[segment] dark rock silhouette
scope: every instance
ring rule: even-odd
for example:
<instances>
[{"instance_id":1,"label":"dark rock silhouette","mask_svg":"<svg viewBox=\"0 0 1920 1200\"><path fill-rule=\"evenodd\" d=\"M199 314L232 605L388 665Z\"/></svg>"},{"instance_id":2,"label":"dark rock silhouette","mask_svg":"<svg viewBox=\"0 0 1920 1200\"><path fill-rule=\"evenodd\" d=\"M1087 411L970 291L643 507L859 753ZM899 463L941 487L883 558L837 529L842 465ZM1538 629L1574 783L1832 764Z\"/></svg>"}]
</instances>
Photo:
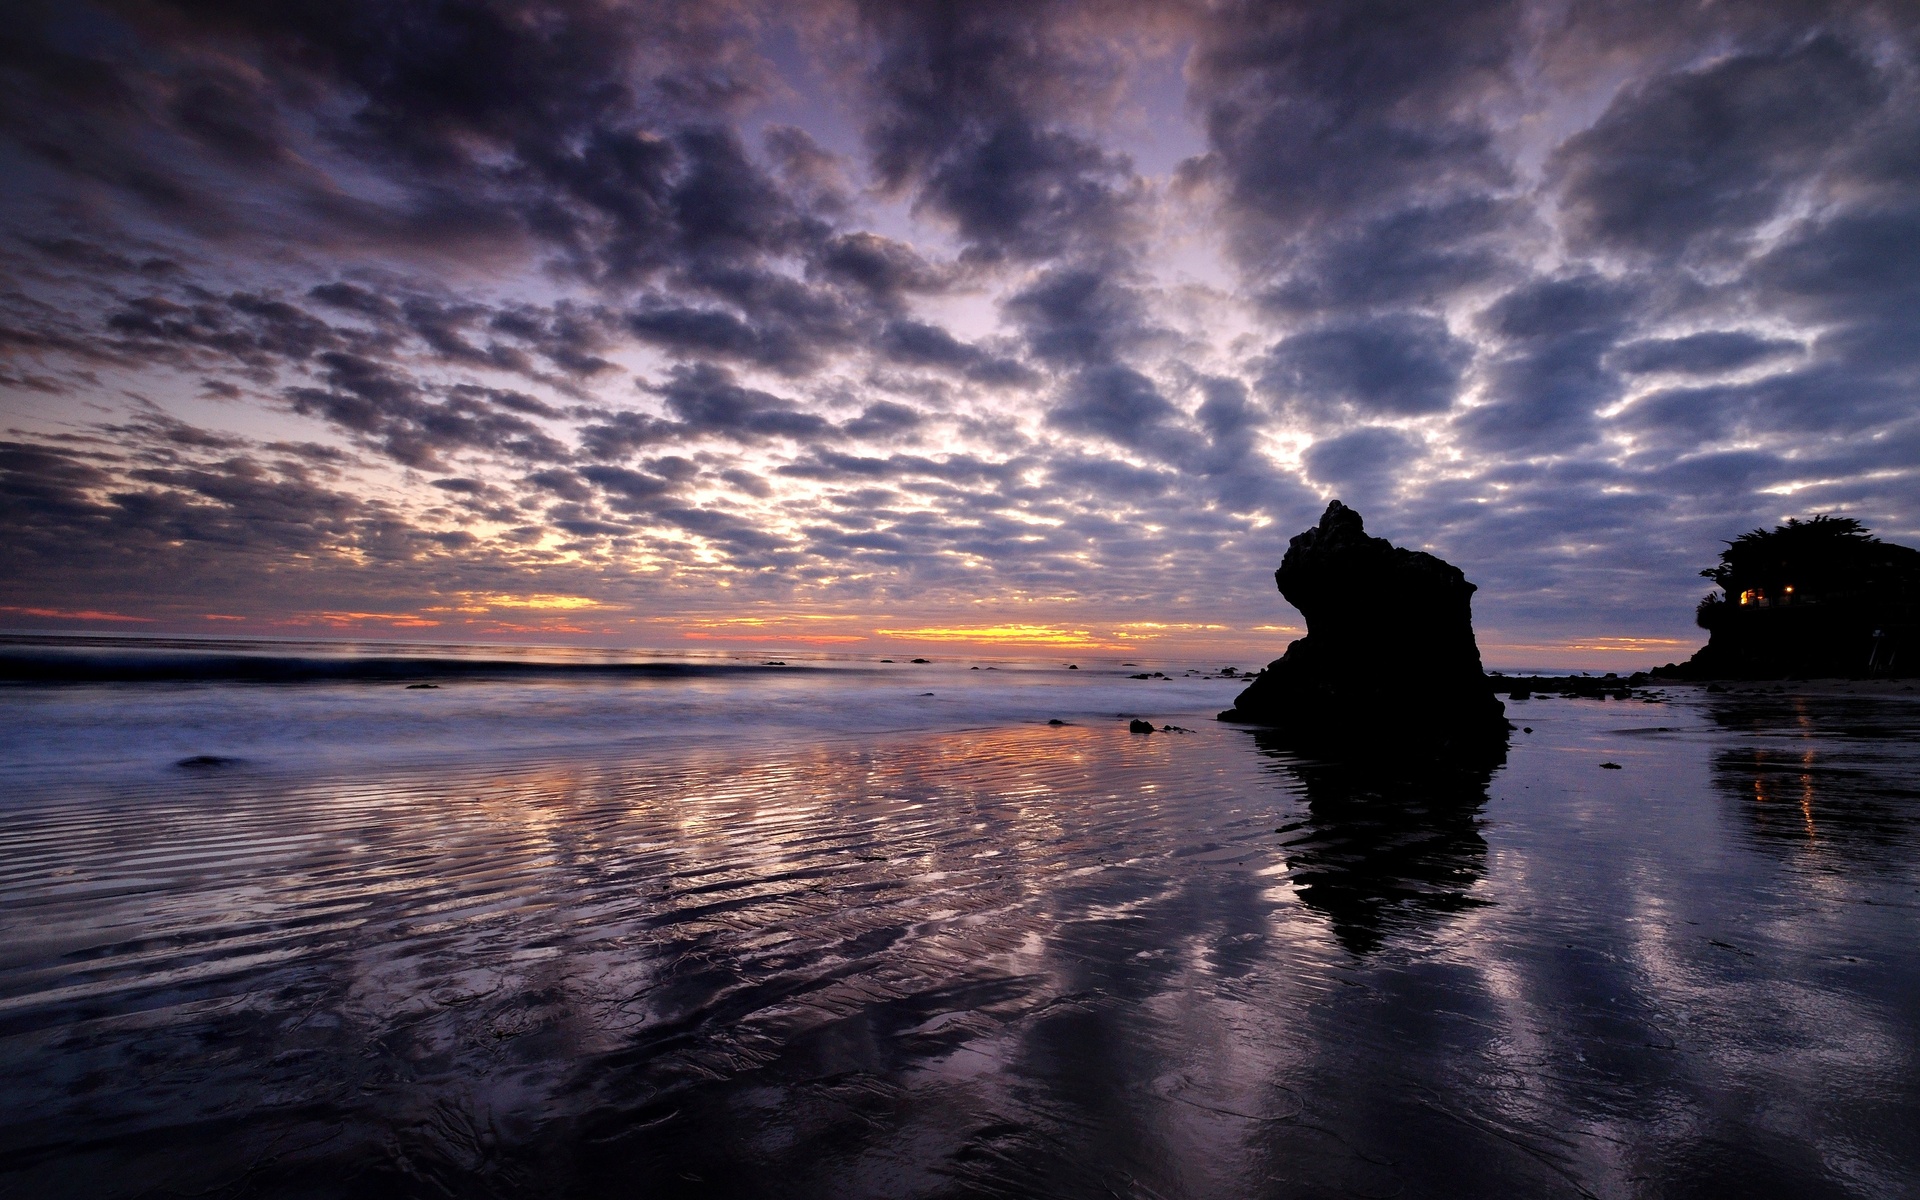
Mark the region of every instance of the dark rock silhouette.
<instances>
[{"instance_id":1,"label":"dark rock silhouette","mask_svg":"<svg viewBox=\"0 0 1920 1200\"><path fill-rule=\"evenodd\" d=\"M1303 904L1326 918L1340 944L1357 956L1376 951L1393 935L1416 935L1446 916L1487 903L1473 891L1485 874L1487 846L1480 832L1492 772L1504 762L1504 751L1474 763L1412 764L1403 761L1321 760L1299 757L1275 729L1255 732L1256 745L1303 787L1304 813L1278 830L1290 877Z\"/></svg>"},{"instance_id":2,"label":"dark rock silhouette","mask_svg":"<svg viewBox=\"0 0 1920 1200\"><path fill-rule=\"evenodd\" d=\"M1335 500L1315 527L1294 537L1275 577L1280 591L1306 618L1309 632L1258 674L1220 719L1272 726L1301 748L1324 754L1430 752L1482 754L1504 750L1508 729L1503 706L1484 673L1471 625L1471 595L1476 589L1457 568L1430 554L1400 548L1365 533L1361 515Z\"/></svg>"},{"instance_id":3,"label":"dark rock silhouette","mask_svg":"<svg viewBox=\"0 0 1920 1200\"><path fill-rule=\"evenodd\" d=\"M1654 674L1689 679L1892 676L1920 675L1920 550L1880 541L1855 519L1817 515L1806 521L1793 519L1771 530L1756 529L1728 543L1717 566L1700 572L1724 590L1706 596L1696 609L1696 621L1709 632L1709 642L1685 664L1663 668Z\"/></svg>"}]
</instances>

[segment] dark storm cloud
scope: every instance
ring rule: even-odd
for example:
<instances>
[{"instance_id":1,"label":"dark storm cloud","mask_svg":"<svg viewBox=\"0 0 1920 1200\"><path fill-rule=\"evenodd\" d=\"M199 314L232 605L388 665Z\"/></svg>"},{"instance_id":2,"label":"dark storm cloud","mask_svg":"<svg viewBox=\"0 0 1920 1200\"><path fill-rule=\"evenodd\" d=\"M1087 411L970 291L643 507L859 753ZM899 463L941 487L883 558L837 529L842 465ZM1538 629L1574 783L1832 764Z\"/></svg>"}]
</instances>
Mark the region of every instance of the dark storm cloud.
<instances>
[{"instance_id":1,"label":"dark storm cloud","mask_svg":"<svg viewBox=\"0 0 1920 1200\"><path fill-rule=\"evenodd\" d=\"M1127 366L1115 365L1090 368L1078 374L1069 386L1063 401L1050 410L1048 424L1063 430L1096 435L1135 450L1151 448L1164 454L1174 448L1185 450L1190 435L1175 425L1179 410L1162 396L1152 380Z\"/></svg>"},{"instance_id":2,"label":"dark storm cloud","mask_svg":"<svg viewBox=\"0 0 1920 1200\"><path fill-rule=\"evenodd\" d=\"M1277 265L1277 255L1304 231L1382 221L1408 209L1429 210L1436 201L1465 201L1508 186L1512 172L1493 146L1492 129L1477 103L1504 90L1526 23L1519 3L1401 3L1391 1L1342 5L1303 2L1231 5L1205 26L1191 67L1212 151L1187 169L1197 179L1217 182L1243 224L1239 249L1250 261Z\"/></svg>"},{"instance_id":3,"label":"dark storm cloud","mask_svg":"<svg viewBox=\"0 0 1920 1200\"><path fill-rule=\"evenodd\" d=\"M728 279L770 255L829 256L829 228L812 210L845 206L821 190L825 169L798 131L770 134L768 144L795 193L749 154L729 118L771 79L766 63L741 40L752 23L724 5L669 1L608 7L588 0L540 0L521 4L462 2L402 9L371 3L247 10L176 4L106 5L74 24L33 9L8 55L14 81L0 119L23 151L54 171L88 179L207 234L335 241L401 252L536 246L559 268L587 279L628 286L664 276L737 304L748 303ZM467 339L433 314L419 314L419 333L458 357ZM341 186L340 172L381 187Z\"/></svg>"},{"instance_id":4,"label":"dark storm cloud","mask_svg":"<svg viewBox=\"0 0 1920 1200\"><path fill-rule=\"evenodd\" d=\"M862 15L878 50L866 79L872 114L865 134L881 186L912 195L916 209L951 221L973 261L1036 260L1104 249L1129 228L1141 190L1130 160L1060 122L1063 115L1086 115L1089 100L1110 90L1116 68L1096 39L1072 36L1066 27L1077 14L1072 5L996 0L990 3L861 4Z\"/></svg>"},{"instance_id":5,"label":"dark storm cloud","mask_svg":"<svg viewBox=\"0 0 1920 1200\"><path fill-rule=\"evenodd\" d=\"M582 452L594 459L623 459L643 449L709 436L745 446L782 438L803 442L846 438L885 439L911 433L925 418L914 408L887 400L871 403L857 416L839 425L805 409L796 401L739 383L731 371L710 363L674 367L663 384L642 386L661 398L668 415L664 418L631 411L597 414L599 419L581 428Z\"/></svg>"},{"instance_id":6,"label":"dark storm cloud","mask_svg":"<svg viewBox=\"0 0 1920 1200\"><path fill-rule=\"evenodd\" d=\"M1444 323L1434 317L1411 314L1391 314L1365 322L1337 324L1288 337L1273 347L1261 379L1264 387L1277 396L1295 399L1310 410L1331 403L1347 405L1364 414L1408 416L1443 411L1452 405L1465 367L1472 361L1472 348L1450 335Z\"/></svg>"},{"instance_id":7,"label":"dark storm cloud","mask_svg":"<svg viewBox=\"0 0 1920 1200\"><path fill-rule=\"evenodd\" d=\"M700 357L720 357L796 374L816 361L812 348L791 330L783 327L758 327L725 310L677 306L635 312L627 318L628 327L643 340L684 355Z\"/></svg>"},{"instance_id":8,"label":"dark storm cloud","mask_svg":"<svg viewBox=\"0 0 1920 1200\"><path fill-rule=\"evenodd\" d=\"M609 493L611 506L623 513L647 513L657 506L656 501L672 492L674 486L668 481L651 475L626 468L596 465L582 468L579 474Z\"/></svg>"},{"instance_id":9,"label":"dark storm cloud","mask_svg":"<svg viewBox=\"0 0 1920 1200\"><path fill-rule=\"evenodd\" d=\"M1315 442L1304 454L1304 463L1311 478L1346 495L1366 493L1370 499L1394 487L1396 474L1408 463L1420 457L1423 448L1419 440L1395 429L1383 427L1363 427L1338 436Z\"/></svg>"},{"instance_id":10,"label":"dark storm cloud","mask_svg":"<svg viewBox=\"0 0 1920 1200\"><path fill-rule=\"evenodd\" d=\"M804 412L791 401L766 392L739 385L727 370L707 364L674 369L667 383L654 389L687 432L716 434L741 439L821 436L831 431L831 424L815 414Z\"/></svg>"},{"instance_id":11,"label":"dark storm cloud","mask_svg":"<svg viewBox=\"0 0 1920 1200\"><path fill-rule=\"evenodd\" d=\"M1036 373L1015 359L995 355L975 345L963 342L941 327L920 321L900 319L888 322L877 341L878 348L891 361L907 365L939 368L958 373L971 380L991 386L1011 386L1028 385L1039 381Z\"/></svg>"},{"instance_id":12,"label":"dark storm cloud","mask_svg":"<svg viewBox=\"0 0 1920 1200\"><path fill-rule=\"evenodd\" d=\"M393 558L395 547L391 518L375 504L312 482L304 473L266 465L243 453L126 471L115 456L27 443L0 443L0 539L8 575L39 599L70 607L74 582L83 581L91 598L113 589L123 601L138 605L141 595L168 594L221 580L239 596L249 591L246 578L292 553L314 555L348 549ZM164 434L173 445L206 445L212 438L182 438L174 428ZM141 434L122 436L138 453Z\"/></svg>"},{"instance_id":13,"label":"dark storm cloud","mask_svg":"<svg viewBox=\"0 0 1920 1200\"><path fill-rule=\"evenodd\" d=\"M1175 478L1166 471L1140 468L1102 458L1057 456L1049 469L1049 479L1063 489L1083 488L1099 497L1155 498L1165 494L1174 486Z\"/></svg>"},{"instance_id":14,"label":"dark storm cloud","mask_svg":"<svg viewBox=\"0 0 1920 1200\"><path fill-rule=\"evenodd\" d=\"M1416 194L1407 198L1407 207L1329 229L1294 247L1285 261L1271 261L1265 254L1249 253L1266 282L1258 294L1263 306L1279 314L1298 315L1412 305L1437 305L1457 295L1516 277L1521 268L1510 257L1515 225L1522 223L1523 209L1511 201L1485 196L1429 199ZM1251 223L1250 237L1260 224Z\"/></svg>"},{"instance_id":15,"label":"dark storm cloud","mask_svg":"<svg viewBox=\"0 0 1920 1200\"><path fill-rule=\"evenodd\" d=\"M533 363L527 350L546 358L565 375L589 376L611 365L590 355L607 340L602 323L563 304L547 311L524 305L508 311L397 289L390 296L342 281L309 288L310 309L275 295L239 292L216 298L191 287L172 294L153 292L123 300L101 317L106 336L94 343L98 353L115 361L236 369L259 383L272 379L277 371L311 369L329 354L377 360L396 373L422 362L486 372L504 372L547 384L564 383ZM518 346L495 341L495 335L519 342Z\"/></svg>"},{"instance_id":16,"label":"dark storm cloud","mask_svg":"<svg viewBox=\"0 0 1920 1200\"><path fill-rule=\"evenodd\" d=\"M321 377L328 387L296 387L286 393L295 413L320 417L364 439L407 466L439 469L445 454L465 450L489 451L517 459L552 460L566 457L566 448L549 434L517 412L527 410L514 393L499 393L508 398L504 404L484 389L456 388L442 400L429 399L409 377L376 362L347 353L329 352L320 356Z\"/></svg>"},{"instance_id":17,"label":"dark storm cloud","mask_svg":"<svg viewBox=\"0 0 1920 1200\"><path fill-rule=\"evenodd\" d=\"M519 341L544 357L558 370L577 379L589 379L612 368L613 364L600 354L609 344L606 322L597 314L580 311L575 305L564 302L547 311L530 306L519 306L495 312L489 319L489 328L496 334Z\"/></svg>"},{"instance_id":18,"label":"dark storm cloud","mask_svg":"<svg viewBox=\"0 0 1920 1200\"><path fill-rule=\"evenodd\" d=\"M1113 267L1073 265L1048 270L1004 304L1005 313L1021 328L1033 355L1053 365L1104 365L1114 362L1124 349L1129 349L1156 333L1150 326L1144 297Z\"/></svg>"},{"instance_id":19,"label":"dark storm cloud","mask_svg":"<svg viewBox=\"0 0 1920 1200\"><path fill-rule=\"evenodd\" d=\"M1920 185L1914 185L1895 203L1867 203L1828 216L1787 239L1757 263L1753 275L1756 286L1789 315L1824 327L1815 350L1844 347L1868 370L1920 363L1920 238Z\"/></svg>"},{"instance_id":20,"label":"dark storm cloud","mask_svg":"<svg viewBox=\"0 0 1920 1200\"><path fill-rule=\"evenodd\" d=\"M843 424L842 430L848 436L860 439L882 440L909 433L920 426L924 419L920 412L908 406L888 401L881 401L870 405L856 418Z\"/></svg>"},{"instance_id":21,"label":"dark storm cloud","mask_svg":"<svg viewBox=\"0 0 1920 1200\"><path fill-rule=\"evenodd\" d=\"M824 242L808 264L814 275L857 286L869 294L877 305L889 311L897 308L908 293L939 291L946 285L946 273L935 268L909 245L870 233L861 232L836 235Z\"/></svg>"},{"instance_id":22,"label":"dark storm cloud","mask_svg":"<svg viewBox=\"0 0 1920 1200\"><path fill-rule=\"evenodd\" d=\"M285 360L304 361L320 351L345 347L355 340L287 302L243 293L217 300L209 298L183 302L156 294L134 298L106 317L106 328L118 337L123 354L162 357L176 351L201 350L251 368L267 368Z\"/></svg>"},{"instance_id":23,"label":"dark storm cloud","mask_svg":"<svg viewBox=\"0 0 1920 1200\"><path fill-rule=\"evenodd\" d=\"M1832 35L1821 35L1791 49L1733 54L1707 67L1660 77L1623 93L1593 127L1569 139L1557 152L1551 169L1562 187L1562 210L1571 235L1595 245L1654 253L1679 253L1699 243L1744 238L1789 199L1789 189L1850 142L1849 135L1884 93L1873 65Z\"/></svg>"},{"instance_id":24,"label":"dark storm cloud","mask_svg":"<svg viewBox=\"0 0 1920 1200\"><path fill-rule=\"evenodd\" d=\"M1480 327L1501 341L1503 349L1487 367L1487 389L1491 402L1464 414L1461 425L1478 444L1489 449L1526 452L1575 449L1598 437L1598 410L1621 396L1621 378L1604 364L1607 353L1628 329L1636 297L1632 290L1597 276L1579 275L1562 278L1542 278L1513 289L1480 315Z\"/></svg>"}]
</instances>

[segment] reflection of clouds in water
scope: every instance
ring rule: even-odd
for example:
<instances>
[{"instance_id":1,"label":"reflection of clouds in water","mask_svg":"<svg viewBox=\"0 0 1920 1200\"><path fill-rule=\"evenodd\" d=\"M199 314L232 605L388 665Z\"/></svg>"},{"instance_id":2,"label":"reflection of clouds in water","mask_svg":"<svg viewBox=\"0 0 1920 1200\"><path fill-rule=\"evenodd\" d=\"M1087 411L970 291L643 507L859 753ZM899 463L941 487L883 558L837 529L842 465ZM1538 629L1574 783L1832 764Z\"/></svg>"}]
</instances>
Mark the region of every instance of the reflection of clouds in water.
<instances>
[{"instance_id":1,"label":"reflection of clouds in water","mask_svg":"<svg viewBox=\"0 0 1920 1200\"><path fill-rule=\"evenodd\" d=\"M1485 874L1487 846L1479 831L1493 769L1440 764L1321 762L1289 753L1269 730L1254 735L1263 752L1274 756L1305 791L1306 809L1301 819L1283 828L1285 855L1301 902L1328 918L1341 944L1358 955L1379 949L1393 930L1419 928L1441 915L1486 903L1471 893Z\"/></svg>"},{"instance_id":2,"label":"reflection of clouds in water","mask_svg":"<svg viewBox=\"0 0 1920 1200\"><path fill-rule=\"evenodd\" d=\"M770 1195L1045 1195L1626 1194L1651 1176L1675 1194L1905 1194L1920 1162L1907 1053L1915 990L1910 878L1830 854L1813 873L1744 847L1749 816L1716 788L1753 785L1747 749L1786 746L1841 765L1911 750L1781 718L1717 726L1684 704L1622 744L1617 705L1541 701L1500 772L1389 772L1302 762L1238 727L1140 737L1118 720L865 735L657 738L590 752L579 743L400 767L373 753L334 769L261 751L248 768L127 780L111 765L22 774L0 860L16 960L0 960L0 1019L40 1040L0 1039L0 1138L34 1152L0 1164L0 1189L23 1193L86 1153L107 1195L208 1189L246 1176L262 1195L353 1169L360 1194ZM820 678L813 699L867 720L871 682ZM630 688L603 693L638 722L665 726ZM1911 861L1917 827L1894 824L1884 862ZM1887 803L1898 780L1884 762L1858 784ZM241 1131L222 1123L235 1096L260 1096ZM1835 790L1815 776L1817 822Z\"/></svg>"}]
</instances>

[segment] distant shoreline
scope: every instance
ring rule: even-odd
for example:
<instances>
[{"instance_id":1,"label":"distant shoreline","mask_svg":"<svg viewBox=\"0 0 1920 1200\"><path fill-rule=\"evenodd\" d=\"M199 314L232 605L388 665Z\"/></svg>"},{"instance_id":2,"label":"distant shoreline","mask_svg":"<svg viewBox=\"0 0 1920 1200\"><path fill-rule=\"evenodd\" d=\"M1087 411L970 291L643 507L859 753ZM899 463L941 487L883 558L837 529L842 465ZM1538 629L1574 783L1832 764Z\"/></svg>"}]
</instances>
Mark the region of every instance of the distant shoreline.
<instances>
[{"instance_id":1,"label":"distant shoreline","mask_svg":"<svg viewBox=\"0 0 1920 1200\"><path fill-rule=\"evenodd\" d=\"M555 662L505 659L410 656L300 656L253 654L158 653L98 654L0 652L0 683L43 684L237 682L270 683L349 682L423 682L461 680L565 678L678 678L732 676L751 673L807 671L820 668L768 663L607 662Z\"/></svg>"},{"instance_id":2,"label":"distant shoreline","mask_svg":"<svg viewBox=\"0 0 1920 1200\"><path fill-rule=\"evenodd\" d=\"M1895 695L1920 691L1920 680L1899 677L1865 678L1753 679L1704 679L1661 677L1639 672L1627 676L1487 674L1496 695L1522 700L1541 698L1639 699L1656 698L1661 692L1678 687L1719 694Z\"/></svg>"},{"instance_id":3,"label":"distant shoreline","mask_svg":"<svg viewBox=\"0 0 1920 1200\"><path fill-rule=\"evenodd\" d=\"M1889 677L1882 678L1738 679L1659 679L1652 682L1660 688L1687 687L1702 691L1717 690L1729 694L1741 694L1876 695L1920 693L1920 679L1912 678Z\"/></svg>"}]
</instances>

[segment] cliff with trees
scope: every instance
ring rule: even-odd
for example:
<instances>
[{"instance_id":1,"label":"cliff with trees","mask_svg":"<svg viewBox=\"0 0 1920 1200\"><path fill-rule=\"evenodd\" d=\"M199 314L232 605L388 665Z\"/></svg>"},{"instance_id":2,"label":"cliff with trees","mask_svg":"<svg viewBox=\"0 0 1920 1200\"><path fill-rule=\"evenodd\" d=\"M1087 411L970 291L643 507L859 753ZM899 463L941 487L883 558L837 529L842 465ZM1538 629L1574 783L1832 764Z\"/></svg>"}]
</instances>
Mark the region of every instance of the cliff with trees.
<instances>
[{"instance_id":1,"label":"cliff with trees","mask_svg":"<svg viewBox=\"0 0 1920 1200\"><path fill-rule=\"evenodd\" d=\"M1729 542L1717 565L1700 572L1720 589L1707 595L1696 608L1696 622L1710 633L1708 645L1671 673L1692 678L1852 677L1920 674L1920 550L1881 541L1854 518L1818 515L1806 520L1791 519L1771 530L1756 529Z\"/></svg>"}]
</instances>

